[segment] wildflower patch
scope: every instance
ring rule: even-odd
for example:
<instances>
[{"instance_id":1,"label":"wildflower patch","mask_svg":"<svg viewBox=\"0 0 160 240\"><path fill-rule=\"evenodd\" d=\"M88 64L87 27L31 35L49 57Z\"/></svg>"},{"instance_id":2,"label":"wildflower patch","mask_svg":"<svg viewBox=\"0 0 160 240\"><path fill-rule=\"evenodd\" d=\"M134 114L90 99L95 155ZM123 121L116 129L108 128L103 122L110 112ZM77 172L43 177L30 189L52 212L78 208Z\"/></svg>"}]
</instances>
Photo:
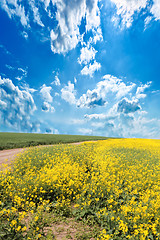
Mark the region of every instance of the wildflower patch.
<instances>
[{"instance_id":1,"label":"wildflower patch","mask_svg":"<svg viewBox=\"0 0 160 240\"><path fill-rule=\"evenodd\" d=\"M98 226L98 230L94 235L94 239L139 239L143 240L148 239L159 239L160 237L160 176L160 140L131 139L109 139L104 141L90 142L75 146L71 145L60 145L52 147L38 148L32 148L16 159L12 169L8 168L1 172L0 179L0 189L1 193L0 206L0 219L2 222L0 229L0 233L3 238L14 239L47 239L45 228L49 223L45 216L53 211L66 217L74 217L92 226Z\"/></svg>"}]
</instances>

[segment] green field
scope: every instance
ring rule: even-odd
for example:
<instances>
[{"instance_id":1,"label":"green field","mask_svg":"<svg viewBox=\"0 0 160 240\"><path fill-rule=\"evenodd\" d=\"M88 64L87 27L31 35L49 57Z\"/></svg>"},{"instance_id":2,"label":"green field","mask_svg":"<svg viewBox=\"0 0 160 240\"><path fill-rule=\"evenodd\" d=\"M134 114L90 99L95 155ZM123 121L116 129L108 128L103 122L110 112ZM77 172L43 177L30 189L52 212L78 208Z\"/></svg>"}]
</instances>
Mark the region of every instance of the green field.
<instances>
[{"instance_id":1,"label":"green field","mask_svg":"<svg viewBox=\"0 0 160 240\"><path fill-rule=\"evenodd\" d=\"M63 143L68 143L85 141L96 140L101 140L108 139L105 137L92 136L74 135L67 135L47 134L43 134L23 133L7 133L1 132L0 135L0 150L6 149L19 148L34 146L41 145L47 145Z\"/></svg>"}]
</instances>

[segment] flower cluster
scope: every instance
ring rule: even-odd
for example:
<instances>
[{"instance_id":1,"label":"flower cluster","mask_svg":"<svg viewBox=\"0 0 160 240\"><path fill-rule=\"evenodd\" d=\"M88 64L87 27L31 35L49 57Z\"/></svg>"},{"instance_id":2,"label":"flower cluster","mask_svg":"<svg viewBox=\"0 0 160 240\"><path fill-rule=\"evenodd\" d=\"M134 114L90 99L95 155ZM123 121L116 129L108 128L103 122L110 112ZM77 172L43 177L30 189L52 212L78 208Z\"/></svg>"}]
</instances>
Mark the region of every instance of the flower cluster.
<instances>
[{"instance_id":1,"label":"flower cluster","mask_svg":"<svg viewBox=\"0 0 160 240\"><path fill-rule=\"evenodd\" d=\"M37 148L31 148L16 160L12 169L7 169L1 173L0 179L1 197L1 210L0 214L7 218L12 229L16 232L23 232L23 237L25 236L24 232L26 231L26 236L29 227L34 228L35 239L39 239L43 235L42 228L37 223L42 216L44 211L54 208L58 211L63 211L67 214L72 211L76 214L78 218L91 219L100 226L101 232L98 239L138 239L142 240L149 239L160 239L160 206L160 140L124 139L109 139L104 141L90 142L75 146L71 145L58 145L53 147ZM33 214L32 223L27 227L24 220L29 214ZM11 207L7 211L4 207L10 202ZM8 217L10 210L15 217Z\"/></svg>"}]
</instances>

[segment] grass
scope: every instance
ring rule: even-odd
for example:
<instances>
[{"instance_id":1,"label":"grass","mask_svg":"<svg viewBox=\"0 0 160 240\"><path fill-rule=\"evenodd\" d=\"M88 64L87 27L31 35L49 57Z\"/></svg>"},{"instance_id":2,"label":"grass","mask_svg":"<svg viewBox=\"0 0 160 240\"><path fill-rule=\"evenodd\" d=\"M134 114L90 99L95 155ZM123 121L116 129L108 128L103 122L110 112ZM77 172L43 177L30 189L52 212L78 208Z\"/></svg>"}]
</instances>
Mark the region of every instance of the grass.
<instances>
[{"instance_id":1,"label":"grass","mask_svg":"<svg viewBox=\"0 0 160 240\"><path fill-rule=\"evenodd\" d=\"M130 139L109 139L105 141L89 142L78 145L63 144L50 147L36 148L32 148L23 153L20 157L15 160L13 166L6 169L0 174L0 238L9 240L34 239L72 239L127 240L146 240L151 239L156 240L160 240L160 140Z\"/></svg>"},{"instance_id":2,"label":"grass","mask_svg":"<svg viewBox=\"0 0 160 240\"><path fill-rule=\"evenodd\" d=\"M48 134L43 134L23 133L7 133L1 132L0 135L0 150L6 149L19 148L34 146L41 145L47 145L63 143L68 143L95 140L103 140L107 138L105 137L92 136L72 135L68 135Z\"/></svg>"}]
</instances>

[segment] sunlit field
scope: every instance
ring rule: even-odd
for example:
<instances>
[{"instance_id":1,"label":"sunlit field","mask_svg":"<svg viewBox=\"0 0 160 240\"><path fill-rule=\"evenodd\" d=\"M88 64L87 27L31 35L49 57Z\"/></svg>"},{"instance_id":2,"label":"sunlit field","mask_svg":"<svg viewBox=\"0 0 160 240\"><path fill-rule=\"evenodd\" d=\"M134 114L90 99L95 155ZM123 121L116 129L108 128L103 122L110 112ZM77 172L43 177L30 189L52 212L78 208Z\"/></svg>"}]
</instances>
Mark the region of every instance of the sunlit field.
<instances>
[{"instance_id":1,"label":"sunlit field","mask_svg":"<svg viewBox=\"0 0 160 240\"><path fill-rule=\"evenodd\" d=\"M80 145L59 145L52 147L36 148L32 148L16 159L11 167L5 168L1 171L0 182L1 199L0 200L0 239L54 239L50 227L54 224L54 219L58 215L66 218L70 217L83 222L91 228L96 228L96 231L89 232L90 235L74 239L131 239L133 240L160 239L160 140L124 139L109 139L102 141L84 143Z\"/></svg>"},{"instance_id":2,"label":"sunlit field","mask_svg":"<svg viewBox=\"0 0 160 240\"><path fill-rule=\"evenodd\" d=\"M19 148L30 147L30 146L58 144L63 143L70 143L75 142L88 141L101 140L108 139L105 137L93 136L73 135L52 134L48 134L24 133L16 133L0 132L0 150L6 149Z\"/></svg>"}]
</instances>

